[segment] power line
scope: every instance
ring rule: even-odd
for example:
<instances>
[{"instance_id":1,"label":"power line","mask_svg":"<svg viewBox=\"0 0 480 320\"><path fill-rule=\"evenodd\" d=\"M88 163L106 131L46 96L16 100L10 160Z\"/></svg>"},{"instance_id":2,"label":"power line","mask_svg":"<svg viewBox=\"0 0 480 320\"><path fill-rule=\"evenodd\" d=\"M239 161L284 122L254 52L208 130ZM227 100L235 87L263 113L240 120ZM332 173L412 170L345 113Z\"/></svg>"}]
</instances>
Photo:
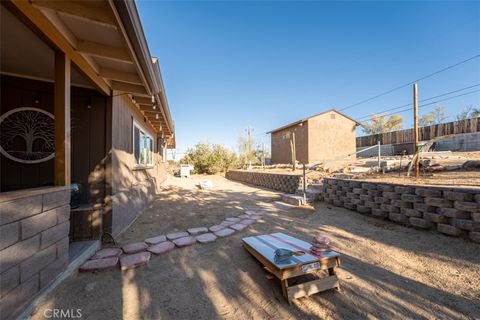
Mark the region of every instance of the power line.
<instances>
[{"instance_id":1,"label":"power line","mask_svg":"<svg viewBox=\"0 0 480 320\"><path fill-rule=\"evenodd\" d=\"M393 92L400 89L407 87L417 82L419 82L433 76L453 68L470 61L479 57L480 57L480 54L478 54L474 56L454 64L446 67L424 76L405 84L394 88L379 94L367 99L361 101L348 106L342 109L340 109L340 111L344 111L345 110L364 103L375 99Z\"/></svg>"},{"instance_id":2,"label":"power line","mask_svg":"<svg viewBox=\"0 0 480 320\"><path fill-rule=\"evenodd\" d=\"M441 94L428 98L420 100L419 102L423 102L431 100L440 97L448 95L454 93L470 89L476 87L480 86L480 84L477 84L455 90L445 93ZM392 111L395 110L403 108L408 106L413 105L413 103L409 103L403 105L383 110L384 111L377 112L380 114L384 112ZM370 117L372 115L367 115L360 117L356 119L358 120Z\"/></svg>"},{"instance_id":3,"label":"power line","mask_svg":"<svg viewBox=\"0 0 480 320\"><path fill-rule=\"evenodd\" d=\"M435 104L437 104L437 103L449 100L459 97L471 94L478 92L480 92L480 89L472 91L469 92L454 96L439 100L429 103L421 105L417 108L420 108ZM414 108L412 107L402 110L383 115L384 116L389 116L394 114L401 113L412 110Z\"/></svg>"}]
</instances>

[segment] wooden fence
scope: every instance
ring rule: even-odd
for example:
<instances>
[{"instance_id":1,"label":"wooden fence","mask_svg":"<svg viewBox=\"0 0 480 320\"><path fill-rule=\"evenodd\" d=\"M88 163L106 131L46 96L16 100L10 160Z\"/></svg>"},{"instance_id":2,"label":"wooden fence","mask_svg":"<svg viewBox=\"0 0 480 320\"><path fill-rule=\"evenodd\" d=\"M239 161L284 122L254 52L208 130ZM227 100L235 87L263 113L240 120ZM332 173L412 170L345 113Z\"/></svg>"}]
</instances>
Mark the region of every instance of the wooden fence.
<instances>
[{"instance_id":1,"label":"wooden fence","mask_svg":"<svg viewBox=\"0 0 480 320\"><path fill-rule=\"evenodd\" d=\"M474 118L456 121L429 126L419 128L419 140L422 141L433 139L433 138L446 135L480 132L480 117ZM389 144L410 143L414 143L414 132L413 128L389 132L377 135L373 135L358 137L356 139L356 147L365 147L377 144L380 138L381 144Z\"/></svg>"}]
</instances>

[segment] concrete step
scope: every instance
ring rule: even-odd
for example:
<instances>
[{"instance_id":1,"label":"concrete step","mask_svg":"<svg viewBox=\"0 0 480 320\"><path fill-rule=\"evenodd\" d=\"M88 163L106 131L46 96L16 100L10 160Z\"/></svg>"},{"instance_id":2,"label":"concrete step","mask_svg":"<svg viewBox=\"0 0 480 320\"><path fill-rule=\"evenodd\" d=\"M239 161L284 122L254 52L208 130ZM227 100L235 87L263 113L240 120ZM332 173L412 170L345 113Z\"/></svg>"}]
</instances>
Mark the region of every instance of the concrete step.
<instances>
[{"instance_id":1,"label":"concrete step","mask_svg":"<svg viewBox=\"0 0 480 320\"><path fill-rule=\"evenodd\" d=\"M296 195L292 194L283 194L282 197L282 202L296 206L300 206L305 205L305 203L303 197L303 196Z\"/></svg>"},{"instance_id":2,"label":"concrete step","mask_svg":"<svg viewBox=\"0 0 480 320\"><path fill-rule=\"evenodd\" d=\"M319 190L322 191L324 187L323 183L313 183L307 186L309 187L307 189Z\"/></svg>"},{"instance_id":3,"label":"concrete step","mask_svg":"<svg viewBox=\"0 0 480 320\"><path fill-rule=\"evenodd\" d=\"M319 195L323 194L322 193L322 191L317 189L307 188L306 191L306 197L308 201L314 201L318 199ZM303 189L297 189L296 193L294 194L303 197Z\"/></svg>"}]
</instances>

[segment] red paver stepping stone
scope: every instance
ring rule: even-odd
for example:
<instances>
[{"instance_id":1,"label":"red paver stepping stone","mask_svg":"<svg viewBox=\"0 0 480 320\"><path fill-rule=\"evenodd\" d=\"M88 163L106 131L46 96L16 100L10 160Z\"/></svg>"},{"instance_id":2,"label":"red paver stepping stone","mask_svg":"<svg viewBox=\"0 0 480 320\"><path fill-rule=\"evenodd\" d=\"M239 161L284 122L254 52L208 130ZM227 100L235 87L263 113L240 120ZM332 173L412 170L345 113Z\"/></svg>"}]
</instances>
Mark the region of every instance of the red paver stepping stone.
<instances>
[{"instance_id":1,"label":"red paver stepping stone","mask_svg":"<svg viewBox=\"0 0 480 320\"><path fill-rule=\"evenodd\" d=\"M218 238L212 233L204 233L206 234L199 235L194 238L196 238L198 242L203 243L207 243L215 241Z\"/></svg>"},{"instance_id":2,"label":"red paver stepping stone","mask_svg":"<svg viewBox=\"0 0 480 320\"><path fill-rule=\"evenodd\" d=\"M189 233L187 232L177 232L175 233L171 233L166 236L168 240L172 240L180 238L189 236Z\"/></svg>"},{"instance_id":3,"label":"red paver stepping stone","mask_svg":"<svg viewBox=\"0 0 480 320\"><path fill-rule=\"evenodd\" d=\"M222 226L227 227L236 223L237 222L229 221L223 221L223 222L219 224Z\"/></svg>"},{"instance_id":4,"label":"red paver stepping stone","mask_svg":"<svg viewBox=\"0 0 480 320\"><path fill-rule=\"evenodd\" d=\"M242 220L240 223L248 226L249 225L256 223L256 220L252 219L244 219L246 220Z\"/></svg>"},{"instance_id":5,"label":"red paver stepping stone","mask_svg":"<svg viewBox=\"0 0 480 320\"><path fill-rule=\"evenodd\" d=\"M165 241L165 242L160 243L147 248L147 252L148 251L156 255L159 255L164 254L174 249L175 248L175 244L174 243L169 241Z\"/></svg>"},{"instance_id":6,"label":"red paver stepping stone","mask_svg":"<svg viewBox=\"0 0 480 320\"><path fill-rule=\"evenodd\" d=\"M225 237L231 235L236 231L234 230L229 228L225 228L225 229L220 230L216 232L214 232L215 235L219 237Z\"/></svg>"},{"instance_id":7,"label":"red paver stepping stone","mask_svg":"<svg viewBox=\"0 0 480 320\"><path fill-rule=\"evenodd\" d=\"M173 240L173 242L176 246L180 247L184 247L192 245L196 243L197 242L196 238L189 236L185 237L184 237Z\"/></svg>"},{"instance_id":8,"label":"red paver stepping stone","mask_svg":"<svg viewBox=\"0 0 480 320\"><path fill-rule=\"evenodd\" d=\"M192 235L196 235L201 233L205 233L208 232L208 228L204 227L197 227L195 228L191 228L187 229L188 233Z\"/></svg>"},{"instance_id":9,"label":"red paver stepping stone","mask_svg":"<svg viewBox=\"0 0 480 320\"><path fill-rule=\"evenodd\" d=\"M123 252L124 252L127 254L131 254L140 252L145 251L145 249L149 246L144 242L136 242L138 243L133 243L127 244L123 246L122 247Z\"/></svg>"},{"instance_id":10,"label":"red paver stepping stone","mask_svg":"<svg viewBox=\"0 0 480 320\"><path fill-rule=\"evenodd\" d=\"M121 270L126 270L138 267L147 264L150 259L151 255L150 252L141 252L139 253L132 254L128 255L125 255L120 257L120 262Z\"/></svg>"},{"instance_id":11,"label":"red paver stepping stone","mask_svg":"<svg viewBox=\"0 0 480 320\"><path fill-rule=\"evenodd\" d=\"M215 225L211 227L208 229L212 232L214 232L214 233L226 228L226 226L222 225Z\"/></svg>"},{"instance_id":12,"label":"red paver stepping stone","mask_svg":"<svg viewBox=\"0 0 480 320\"><path fill-rule=\"evenodd\" d=\"M244 224L238 223L240 224L235 224L231 226L230 227L230 228L235 230L240 231L247 227L245 224Z\"/></svg>"},{"instance_id":13,"label":"red paver stepping stone","mask_svg":"<svg viewBox=\"0 0 480 320\"><path fill-rule=\"evenodd\" d=\"M102 259L112 257L118 257L123 253L122 249L118 248L103 248L105 249L101 249L94 254L90 259L92 260L97 259Z\"/></svg>"},{"instance_id":14,"label":"red paver stepping stone","mask_svg":"<svg viewBox=\"0 0 480 320\"><path fill-rule=\"evenodd\" d=\"M239 215L238 218L243 219L247 219L251 216L247 214L241 214L243 215Z\"/></svg>"},{"instance_id":15,"label":"red paver stepping stone","mask_svg":"<svg viewBox=\"0 0 480 320\"><path fill-rule=\"evenodd\" d=\"M228 217L230 218L226 218L225 221L238 222L242 220L240 218L232 217Z\"/></svg>"},{"instance_id":16,"label":"red paver stepping stone","mask_svg":"<svg viewBox=\"0 0 480 320\"><path fill-rule=\"evenodd\" d=\"M118 264L119 258L117 257L108 257L108 258L89 260L80 266L79 271L82 272L97 272L116 267Z\"/></svg>"},{"instance_id":17,"label":"red paver stepping stone","mask_svg":"<svg viewBox=\"0 0 480 320\"><path fill-rule=\"evenodd\" d=\"M158 235L160 236L153 237L146 239L145 240L146 243L150 245L154 245L159 243L162 242L166 241L167 239L165 235Z\"/></svg>"}]
</instances>

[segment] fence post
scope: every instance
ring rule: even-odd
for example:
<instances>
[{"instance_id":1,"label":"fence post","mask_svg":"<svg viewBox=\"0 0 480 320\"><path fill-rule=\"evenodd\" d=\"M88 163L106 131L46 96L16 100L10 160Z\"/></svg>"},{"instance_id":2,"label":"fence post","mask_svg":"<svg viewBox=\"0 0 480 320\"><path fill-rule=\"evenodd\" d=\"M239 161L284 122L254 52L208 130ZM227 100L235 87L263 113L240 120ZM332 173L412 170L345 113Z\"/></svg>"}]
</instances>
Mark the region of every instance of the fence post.
<instances>
[{"instance_id":1,"label":"fence post","mask_svg":"<svg viewBox=\"0 0 480 320\"><path fill-rule=\"evenodd\" d=\"M305 205L306 203L306 186L307 182L306 177L306 167L304 163L303 166L303 200Z\"/></svg>"},{"instance_id":2,"label":"fence post","mask_svg":"<svg viewBox=\"0 0 480 320\"><path fill-rule=\"evenodd\" d=\"M380 163L381 161L381 143L379 139L378 141L378 168L379 172L381 168L380 169L381 163Z\"/></svg>"}]
</instances>

